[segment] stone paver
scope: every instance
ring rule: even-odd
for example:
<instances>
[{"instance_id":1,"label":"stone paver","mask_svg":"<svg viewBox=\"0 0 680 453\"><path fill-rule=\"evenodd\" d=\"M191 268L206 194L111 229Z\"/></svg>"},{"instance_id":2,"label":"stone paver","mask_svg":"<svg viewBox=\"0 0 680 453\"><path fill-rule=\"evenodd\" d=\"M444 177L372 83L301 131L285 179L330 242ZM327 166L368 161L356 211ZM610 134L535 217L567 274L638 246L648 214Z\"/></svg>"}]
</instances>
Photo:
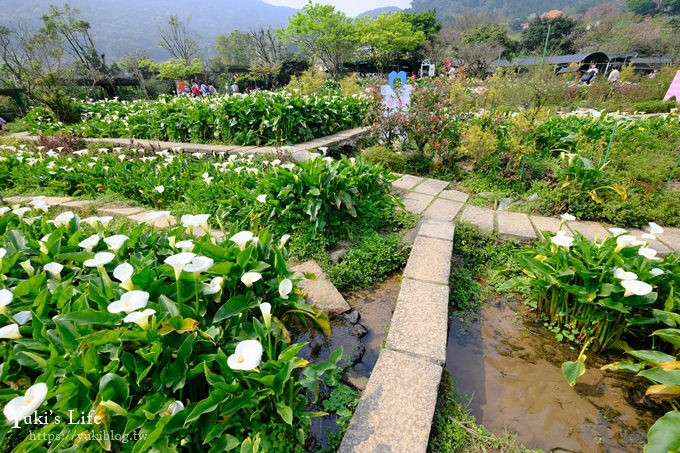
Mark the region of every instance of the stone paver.
<instances>
[{"instance_id":1,"label":"stone paver","mask_svg":"<svg viewBox=\"0 0 680 453\"><path fill-rule=\"evenodd\" d=\"M464 223L470 224L478 228L479 231L483 233L490 234L494 232L494 211L490 209L469 205L464 208L460 221Z\"/></svg>"},{"instance_id":2,"label":"stone paver","mask_svg":"<svg viewBox=\"0 0 680 453\"><path fill-rule=\"evenodd\" d=\"M524 242L529 242L536 239L536 233L527 215L522 213L509 212L505 211L498 211L497 216L498 224L499 238L504 239L518 240Z\"/></svg>"},{"instance_id":3,"label":"stone paver","mask_svg":"<svg viewBox=\"0 0 680 453\"><path fill-rule=\"evenodd\" d=\"M426 180L412 189L414 192L427 194L430 195L437 195L443 191L450 183L446 181L437 180L433 179L426 179Z\"/></svg>"},{"instance_id":4,"label":"stone paver","mask_svg":"<svg viewBox=\"0 0 680 453\"><path fill-rule=\"evenodd\" d=\"M529 216L530 220L537 232L540 240L545 240L541 232L544 231L548 231L554 233L559 232L561 220L556 218L551 217L537 216ZM566 230L566 226L562 228Z\"/></svg>"},{"instance_id":5,"label":"stone paver","mask_svg":"<svg viewBox=\"0 0 680 453\"><path fill-rule=\"evenodd\" d=\"M410 175L403 175L396 180L392 182L392 187L403 190L409 190L421 183L425 179Z\"/></svg>"},{"instance_id":6,"label":"stone paver","mask_svg":"<svg viewBox=\"0 0 680 453\"><path fill-rule=\"evenodd\" d=\"M464 205L463 203L437 198L436 198L432 204L424 211L423 216L426 218L452 222Z\"/></svg>"},{"instance_id":7,"label":"stone paver","mask_svg":"<svg viewBox=\"0 0 680 453\"><path fill-rule=\"evenodd\" d=\"M422 223L417 234L419 236L421 236L450 241L453 241L455 228L454 224L451 222L446 222L429 219L425 219Z\"/></svg>"},{"instance_id":8,"label":"stone paver","mask_svg":"<svg viewBox=\"0 0 680 453\"><path fill-rule=\"evenodd\" d=\"M308 297L312 303L327 313L330 318L350 310L351 308L333 284L329 281L319 265L315 261L311 260L297 265L290 268L291 271L302 274L305 273L312 273L316 274L316 280L303 280L298 285Z\"/></svg>"},{"instance_id":9,"label":"stone paver","mask_svg":"<svg viewBox=\"0 0 680 453\"><path fill-rule=\"evenodd\" d=\"M680 253L680 228L667 227L669 228L664 228L664 233L658 236L660 241L661 241L673 250Z\"/></svg>"},{"instance_id":10,"label":"stone paver","mask_svg":"<svg viewBox=\"0 0 680 453\"><path fill-rule=\"evenodd\" d=\"M101 215L128 216L142 212L145 209L136 207L129 207L105 207L97 209L97 212Z\"/></svg>"},{"instance_id":11,"label":"stone paver","mask_svg":"<svg viewBox=\"0 0 680 453\"><path fill-rule=\"evenodd\" d=\"M33 197L23 196L10 196L12 197L7 197L6 196L5 201L9 203L22 203L30 201L34 198Z\"/></svg>"},{"instance_id":12,"label":"stone paver","mask_svg":"<svg viewBox=\"0 0 680 453\"><path fill-rule=\"evenodd\" d=\"M424 281L447 285L449 280L452 250L452 242L420 236L418 236L415 241L405 268L403 273L403 277Z\"/></svg>"},{"instance_id":13,"label":"stone paver","mask_svg":"<svg viewBox=\"0 0 680 453\"><path fill-rule=\"evenodd\" d=\"M381 353L338 451L340 453L402 453L425 453L427 446L436 403L439 382L441 378L442 368L429 360L386 349Z\"/></svg>"},{"instance_id":14,"label":"stone paver","mask_svg":"<svg viewBox=\"0 0 680 453\"><path fill-rule=\"evenodd\" d=\"M173 226L177 224L177 219L173 216L168 216L154 221L153 226L157 228L163 228ZM147 222L144 217L154 211L144 211L137 214L126 216L131 220L135 221L139 223L143 223Z\"/></svg>"},{"instance_id":15,"label":"stone paver","mask_svg":"<svg viewBox=\"0 0 680 453\"><path fill-rule=\"evenodd\" d=\"M44 199L46 203L47 203L52 206L58 206L73 200L71 197L45 197Z\"/></svg>"},{"instance_id":16,"label":"stone paver","mask_svg":"<svg viewBox=\"0 0 680 453\"><path fill-rule=\"evenodd\" d=\"M439 197L445 199L464 203L469 199L469 195L463 192L458 191L454 190L445 190L440 193Z\"/></svg>"},{"instance_id":17,"label":"stone paver","mask_svg":"<svg viewBox=\"0 0 680 453\"><path fill-rule=\"evenodd\" d=\"M597 238L601 240L609 235L608 230L598 223L590 221L571 221L566 223L569 229L573 232L579 231L583 236L592 241L593 241Z\"/></svg>"},{"instance_id":18,"label":"stone paver","mask_svg":"<svg viewBox=\"0 0 680 453\"><path fill-rule=\"evenodd\" d=\"M405 207L407 211L416 214L421 214L433 200L435 196L410 192L405 197L403 200Z\"/></svg>"},{"instance_id":19,"label":"stone paver","mask_svg":"<svg viewBox=\"0 0 680 453\"><path fill-rule=\"evenodd\" d=\"M74 200L62 203L59 206L64 208L80 210L78 209L85 209L92 206L96 204L96 202L92 200Z\"/></svg>"},{"instance_id":20,"label":"stone paver","mask_svg":"<svg viewBox=\"0 0 680 453\"><path fill-rule=\"evenodd\" d=\"M386 347L394 350L406 352L428 358L443 364L446 359L446 353L449 287L405 278L402 282L398 298L391 322L386 342Z\"/></svg>"}]
</instances>

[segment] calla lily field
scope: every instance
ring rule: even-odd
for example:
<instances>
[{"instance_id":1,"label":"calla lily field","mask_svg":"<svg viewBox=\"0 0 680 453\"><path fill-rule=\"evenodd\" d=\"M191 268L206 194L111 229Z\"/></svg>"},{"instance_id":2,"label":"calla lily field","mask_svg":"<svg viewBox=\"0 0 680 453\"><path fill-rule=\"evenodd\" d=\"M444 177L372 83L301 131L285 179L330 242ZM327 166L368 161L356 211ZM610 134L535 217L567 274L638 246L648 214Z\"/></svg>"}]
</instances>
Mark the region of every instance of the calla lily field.
<instances>
[{"instance_id":1,"label":"calla lily field","mask_svg":"<svg viewBox=\"0 0 680 453\"><path fill-rule=\"evenodd\" d=\"M0 394L7 423L0 428L0 445L20 451L95 451L173 451L179 446L190 451L221 451L240 447L242 452L263 449L292 451L303 444L312 414L305 409L323 375L333 370L343 351L339 350L326 362L311 364L297 355L304 344L291 344L286 323L293 318L301 318L328 332L328 316L307 304L295 285L298 280L287 269L285 241L274 237L267 227L255 232L243 231L219 240L207 235L191 239L193 252L183 252L177 245L187 238L189 226L157 231L145 224L111 230L104 220L85 222L72 212L59 214L60 220L28 207L38 218L29 225L17 207L0 215L0 302L1 376L4 383L13 383Z\"/></svg>"}]
</instances>

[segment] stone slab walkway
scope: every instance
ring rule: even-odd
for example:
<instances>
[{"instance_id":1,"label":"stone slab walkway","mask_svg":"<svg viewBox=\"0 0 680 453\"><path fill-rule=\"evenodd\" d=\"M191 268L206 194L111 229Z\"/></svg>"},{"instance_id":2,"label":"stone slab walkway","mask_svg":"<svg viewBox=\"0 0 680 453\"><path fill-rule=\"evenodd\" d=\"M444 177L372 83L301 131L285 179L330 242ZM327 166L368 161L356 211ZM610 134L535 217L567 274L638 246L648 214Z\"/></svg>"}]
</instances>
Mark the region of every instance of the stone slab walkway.
<instances>
[{"instance_id":1,"label":"stone slab walkway","mask_svg":"<svg viewBox=\"0 0 680 453\"><path fill-rule=\"evenodd\" d=\"M402 196L406 211L423 216L403 276L402 284L386 341L341 445L339 452L426 452L437 396L442 369L446 356L449 282L452 248L456 222L474 225L483 233L497 233L501 239L529 242L543 239L542 231L556 232L561 228L567 228L572 232L579 232L591 240L609 235L608 226L596 222L576 221L563 225L560 219L491 209L467 204L469 196L461 191L447 190L448 182L408 175L401 175L393 184L393 191ZM665 232L653 246L662 254L680 250L680 228L665 228ZM644 231L628 228L629 232L639 237Z\"/></svg>"},{"instance_id":2,"label":"stone slab walkway","mask_svg":"<svg viewBox=\"0 0 680 453\"><path fill-rule=\"evenodd\" d=\"M323 147L338 147L354 141L368 133L369 128L364 127L344 131L307 142L290 146L273 147L268 145L264 147L189 143L127 138L84 138L87 143L103 143L129 147L142 147L147 149L164 150L171 150L180 149L185 152L191 153L214 154L224 153L229 154L238 154L242 153L246 155L268 153L288 153L295 161L306 160L307 151ZM31 135L26 132L10 134L8 137L32 141L37 141L40 137Z\"/></svg>"}]
</instances>

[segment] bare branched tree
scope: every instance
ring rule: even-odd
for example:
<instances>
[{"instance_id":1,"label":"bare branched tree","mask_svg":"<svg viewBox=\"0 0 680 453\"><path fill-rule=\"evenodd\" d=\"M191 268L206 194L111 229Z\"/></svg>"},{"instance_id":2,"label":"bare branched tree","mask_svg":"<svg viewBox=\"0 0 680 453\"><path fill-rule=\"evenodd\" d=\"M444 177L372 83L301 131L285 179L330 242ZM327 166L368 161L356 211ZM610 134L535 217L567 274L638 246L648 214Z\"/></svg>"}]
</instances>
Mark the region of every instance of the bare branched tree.
<instances>
[{"instance_id":1,"label":"bare branched tree","mask_svg":"<svg viewBox=\"0 0 680 453\"><path fill-rule=\"evenodd\" d=\"M277 37L273 28L261 28L257 30L249 32L250 43L253 47L254 61L251 65L251 70L264 78L266 85L271 85L281 70L285 52L285 48L281 42Z\"/></svg>"},{"instance_id":2,"label":"bare branched tree","mask_svg":"<svg viewBox=\"0 0 680 453\"><path fill-rule=\"evenodd\" d=\"M181 61L188 66L191 64L191 60L197 57L200 51L200 48L196 40L191 35L188 28L191 18L190 16L184 21L180 19L178 15L171 15L168 20L166 27L160 29L161 40L158 45L167 51L175 58Z\"/></svg>"}]
</instances>

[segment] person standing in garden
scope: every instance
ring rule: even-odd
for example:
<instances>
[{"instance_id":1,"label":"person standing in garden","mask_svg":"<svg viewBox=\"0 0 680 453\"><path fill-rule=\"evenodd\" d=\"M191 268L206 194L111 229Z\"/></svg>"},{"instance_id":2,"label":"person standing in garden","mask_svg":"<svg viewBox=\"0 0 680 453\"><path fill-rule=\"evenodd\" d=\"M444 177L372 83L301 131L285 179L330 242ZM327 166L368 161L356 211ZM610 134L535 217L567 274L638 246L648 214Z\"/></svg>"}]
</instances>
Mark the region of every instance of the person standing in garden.
<instances>
[{"instance_id":1,"label":"person standing in garden","mask_svg":"<svg viewBox=\"0 0 680 453\"><path fill-rule=\"evenodd\" d=\"M611 72L610 72L607 80L610 82L614 83L614 82L618 81L620 74L620 70L619 72L618 66L614 66L614 67Z\"/></svg>"},{"instance_id":2,"label":"person standing in garden","mask_svg":"<svg viewBox=\"0 0 680 453\"><path fill-rule=\"evenodd\" d=\"M191 92L195 97L199 97L201 94L200 88L196 81L192 81Z\"/></svg>"}]
</instances>

